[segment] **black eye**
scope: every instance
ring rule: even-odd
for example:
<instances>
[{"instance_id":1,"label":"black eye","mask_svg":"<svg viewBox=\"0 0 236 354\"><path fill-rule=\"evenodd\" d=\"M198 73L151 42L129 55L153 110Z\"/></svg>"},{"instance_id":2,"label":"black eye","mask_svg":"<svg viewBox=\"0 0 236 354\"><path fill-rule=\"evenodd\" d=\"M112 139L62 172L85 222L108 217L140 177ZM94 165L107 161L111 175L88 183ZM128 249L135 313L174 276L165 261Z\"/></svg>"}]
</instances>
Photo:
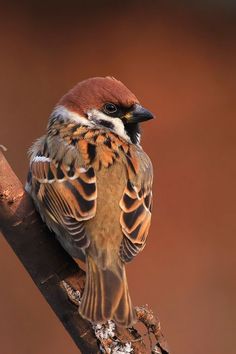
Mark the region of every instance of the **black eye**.
<instances>
[{"instance_id":1,"label":"black eye","mask_svg":"<svg viewBox=\"0 0 236 354\"><path fill-rule=\"evenodd\" d=\"M118 110L117 106L115 104L111 103L106 103L103 107L103 111L107 114L113 114L117 112Z\"/></svg>"}]
</instances>

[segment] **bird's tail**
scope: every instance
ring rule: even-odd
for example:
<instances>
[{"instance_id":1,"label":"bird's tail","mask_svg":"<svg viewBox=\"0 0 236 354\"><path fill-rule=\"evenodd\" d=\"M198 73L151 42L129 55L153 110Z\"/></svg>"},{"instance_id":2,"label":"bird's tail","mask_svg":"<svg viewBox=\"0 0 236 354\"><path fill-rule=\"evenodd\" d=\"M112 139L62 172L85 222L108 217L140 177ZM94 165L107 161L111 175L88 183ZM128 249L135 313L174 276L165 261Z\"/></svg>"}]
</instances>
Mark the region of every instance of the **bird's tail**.
<instances>
[{"instance_id":1,"label":"bird's tail","mask_svg":"<svg viewBox=\"0 0 236 354\"><path fill-rule=\"evenodd\" d=\"M83 317L94 323L103 323L109 320L114 320L118 326L130 327L135 322L136 316L129 294L128 287L124 265L120 262L114 269L101 269L92 258L88 254L87 259L87 265L85 289L83 294L79 311L82 317Z\"/></svg>"}]
</instances>

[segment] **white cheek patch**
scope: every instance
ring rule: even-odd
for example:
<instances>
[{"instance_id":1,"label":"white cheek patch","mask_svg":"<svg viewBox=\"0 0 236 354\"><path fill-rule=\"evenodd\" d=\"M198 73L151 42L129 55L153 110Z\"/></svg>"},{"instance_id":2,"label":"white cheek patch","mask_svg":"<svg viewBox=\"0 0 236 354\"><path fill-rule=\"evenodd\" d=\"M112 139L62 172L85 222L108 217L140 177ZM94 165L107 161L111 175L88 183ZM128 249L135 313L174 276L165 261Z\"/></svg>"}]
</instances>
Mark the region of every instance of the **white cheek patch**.
<instances>
[{"instance_id":1,"label":"white cheek patch","mask_svg":"<svg viewBox=\"0 0 236 354\"><path fill-rule=\"evenodd\" d=\"M125 140L131 143L130 139L125 130L124 124L120 118L115 118L110 117L103 113L95 109L94 109L87 112L89 121L94 123L97 126L99 126L103 128L107 128L115 133L121 137Z\"/></svg>"},{"instance_id":2,"label":"white cheek patch","mask_svg":"<svg viewBox=\"0 0 236 354\"><path fill-rule=\"evenodd\" d=\"M87 112L88 119L82 116L75 112L72 111L61 105L55 108L51 115L49 122L49 124L53 122L53 120L62 119L65 121L70 120L76 122L77 124L91 128L95 128L99 127L104 128L104 127L112 131L121 137L125 140L130 143L131 142L130 138L126 132L122 121L119 117L115 118L110 117L103 113L95 109L93 109Z\"/></svg>"},{"instance_id":3,"label":"white cheek patch","mask_svg":"<svg viewBox=\"0 0 236 354\"><path fill-rule=\"evenodd\" d=\"M59 119L60 117L64 119L64 121L71 120L75 122L80 125L91 127L94 127L94 124L86 118L82 116L75 112L71 111L65 107L61 105L59 106L57 106L52 113L51 118L56 120L58 116Z\"/></svg>"}]
</instances>

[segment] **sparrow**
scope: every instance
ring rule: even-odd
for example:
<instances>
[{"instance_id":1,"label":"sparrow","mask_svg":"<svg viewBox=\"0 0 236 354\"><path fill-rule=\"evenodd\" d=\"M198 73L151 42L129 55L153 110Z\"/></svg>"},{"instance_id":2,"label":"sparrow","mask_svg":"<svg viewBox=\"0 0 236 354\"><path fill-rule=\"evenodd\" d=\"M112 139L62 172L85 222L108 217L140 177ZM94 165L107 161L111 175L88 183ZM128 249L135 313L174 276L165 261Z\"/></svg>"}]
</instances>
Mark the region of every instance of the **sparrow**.
<instances>
[{"instance_id":1,"label":"sparrow","mask_svg":"<svg viewBox=\"0 0 236 354\"><path fill-rule=\"evenodd\" d=\"M79 310L80 315L93 323L103 323L112 319L118 326L131 327L136 319L135 311L130 298L125 269L125 264L131 261L145 246L151 219L153 171L151 161L140 145L140 123L152 119L154 114L142 107L135 95L121 82L112 77L96 77L80 82L60 99L49 118L46 134L37 140L30 149L30 166L26 186L43 220L55 234L57 239L72 258L86 262L86 280Z\"/></svg>"}]
</instances>

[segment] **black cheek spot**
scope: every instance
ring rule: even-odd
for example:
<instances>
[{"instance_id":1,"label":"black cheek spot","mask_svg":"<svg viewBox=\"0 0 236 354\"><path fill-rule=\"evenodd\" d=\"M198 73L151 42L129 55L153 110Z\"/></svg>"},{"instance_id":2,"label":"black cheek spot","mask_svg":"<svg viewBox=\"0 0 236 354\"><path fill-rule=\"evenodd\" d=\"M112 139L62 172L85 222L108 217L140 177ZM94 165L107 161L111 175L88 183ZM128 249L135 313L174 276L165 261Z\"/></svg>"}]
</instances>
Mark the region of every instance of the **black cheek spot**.
<instances>
[{"instance_id":1,"label":"black cheek spot","mask_svg":"<svg viewBox=\"0 0 236 354\"><path fill-rule=\"evenodd\" d=\"M98 124L99 122L99 124L104 126L105 127L110 129L114 129L114 124L111 122L104 120L99 120Z\"/></svg>"}]
</instances>

